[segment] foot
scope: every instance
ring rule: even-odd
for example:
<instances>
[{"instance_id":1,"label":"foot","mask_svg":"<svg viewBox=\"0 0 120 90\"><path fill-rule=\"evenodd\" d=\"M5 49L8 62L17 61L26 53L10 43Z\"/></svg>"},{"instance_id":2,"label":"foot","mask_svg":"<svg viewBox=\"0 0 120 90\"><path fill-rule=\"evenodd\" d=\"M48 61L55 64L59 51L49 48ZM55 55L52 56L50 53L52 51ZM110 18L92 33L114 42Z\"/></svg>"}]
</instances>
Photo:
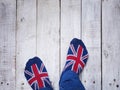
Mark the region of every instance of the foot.
<instances>
[{"instance_id":1,"label":"foot","mask_svg":"<svg viewBox=\"0 0 120 90\"><path fill-rule=\"evenodd\" d=\"M47 90L52 90L51 82L50 82L47 71L43 63L38 57L33 57L35 58L29 59L29 60L26 64L24 74L28 82L32 88L34 90L46 90L46 88L49 88Z\"/></svg>"},{"instance_id":2,"label":"foot","mask_svg":"<svg viewBox=\"0 0 120 90\"><path fill-rule=\"evenodd\" d=\"M73 71L78 74L82 71L87 61L88 57L88 52L83 42L82 41L82 40L75 38L70 42L70 46L68 50L66 61L66 63L64 68L63 73L69 70Z\"/></svg>"}]
</instances>

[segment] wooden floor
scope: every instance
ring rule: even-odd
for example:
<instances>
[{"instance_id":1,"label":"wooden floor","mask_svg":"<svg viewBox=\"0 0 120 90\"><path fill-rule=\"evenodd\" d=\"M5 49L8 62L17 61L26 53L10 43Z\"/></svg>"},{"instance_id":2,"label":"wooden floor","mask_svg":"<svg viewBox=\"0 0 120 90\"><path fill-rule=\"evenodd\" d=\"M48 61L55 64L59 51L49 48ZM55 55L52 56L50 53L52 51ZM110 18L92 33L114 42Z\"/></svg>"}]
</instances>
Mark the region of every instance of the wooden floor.
<instances>
[{"instance_id":1,"label":"wooden floor","mask_svg":"<svg viewBox=\"0 0 120 90\"><path fill-rule=\"evenodd\" d=\"M86 46L88 50L89 54L89 59L86 66L83 71L80 77L86 89L87 90L120 90L120 0L0 0L0 90L32 90L28 84L24 76L24 70L25 64L29 58L36 56L40 57L43 61L47 69L54 88L54 90L58 90L58 84L61 72L64 66L68 47L69 47L69 43L73 37L82 39Z\"/></svg>"}]
</instances>

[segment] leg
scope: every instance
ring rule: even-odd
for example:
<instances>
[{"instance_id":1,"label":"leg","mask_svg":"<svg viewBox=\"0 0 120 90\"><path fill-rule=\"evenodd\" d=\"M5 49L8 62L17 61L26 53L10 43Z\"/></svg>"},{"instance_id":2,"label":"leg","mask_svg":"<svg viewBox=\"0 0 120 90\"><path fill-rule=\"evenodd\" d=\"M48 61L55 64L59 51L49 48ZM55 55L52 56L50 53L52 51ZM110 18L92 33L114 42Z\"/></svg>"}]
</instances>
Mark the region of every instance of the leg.
<instances>
[{"instance_id":1,"label":"leg","mask_svg":"<svg viewBox=\"0 0 120 90\"><path fill-rule=\"evenodd\" d=\"M71 41L70 46L71 47L69 47L67 56L66 63L61 76L59 84L60 88L60 90L85 90L85 89L80 80L79 79L79 75L82 71L87 61L88 57L88 53L86 48L84 44L81 40L75 38Z\"/></svg>"}]
</instances>

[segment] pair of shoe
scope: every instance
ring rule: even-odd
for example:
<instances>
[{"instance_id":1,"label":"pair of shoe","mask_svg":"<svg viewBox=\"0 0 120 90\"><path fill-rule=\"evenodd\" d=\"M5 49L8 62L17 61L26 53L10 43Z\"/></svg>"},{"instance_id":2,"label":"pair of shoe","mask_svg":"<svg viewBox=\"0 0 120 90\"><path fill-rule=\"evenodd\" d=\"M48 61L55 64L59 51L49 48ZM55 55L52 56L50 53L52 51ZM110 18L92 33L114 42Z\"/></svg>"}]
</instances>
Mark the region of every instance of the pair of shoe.
<instances>
[{"instance_id":1,"label":"pair of shoe","mask_svg":"<svg viewBox=\"0 0 120 90\"><path fill-rule=\"evenodd\" d=\"M79 79L79 75L83 69L87 61L88 57L88 52L84 44L81 39L74 38L70 43L70 44L67 55L66 62L66 63L62 72L59 83L60 88L58 89L63 90L85 90L85 89L80 80ZM41 58L35 57L33 58L28 60L28 62L26 64L24 74L28 82L32 88L34 90L53 90L51 83L49 79L47 71L43 63L40 59Z\"/></svg>"}]
</instances>

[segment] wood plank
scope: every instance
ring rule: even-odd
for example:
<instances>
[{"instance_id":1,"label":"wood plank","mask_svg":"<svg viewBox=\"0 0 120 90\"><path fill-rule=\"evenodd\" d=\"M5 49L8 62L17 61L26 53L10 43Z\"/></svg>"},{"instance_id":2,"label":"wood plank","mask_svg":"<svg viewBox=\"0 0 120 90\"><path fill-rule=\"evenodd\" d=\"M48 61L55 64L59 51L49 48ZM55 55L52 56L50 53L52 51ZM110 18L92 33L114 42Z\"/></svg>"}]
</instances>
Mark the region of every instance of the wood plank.
<instances>
[{"instance_id":1,"label":"wood plank","mask_svg":"<svg viewBox=\"0 0 120 90\"><path fill-rule=\"evenodd\" d=\"M86 66L82 74L82 81L85 86L86 90L101 90L101 0L83 0L82 3L82 39L84 42L88 50L89 54L89 58Z\"/></svg>"},{"instance_id":2,"label":"wood plank","mask_svg":"<svg viewBox=\"0 0 120 90\"><path fill-rule=\"evenodd\" d=\"M16 19L16 0L0 0L0 90L15 90L15 33L16 23L15 25Z\"/></svg>"},{"instance_id":3,"label":"wood plank","mask_svg":"<svg viewBox=\"0 0 120 90\"><path fill-rule=\"evenodd\" d=\"M16 54L17 52L16 63L16 90L31 90L31 88L24 76L24 71L25 65L28 60L29 59L35 56L36 56L36 0L17 0L17 49Z\"/></svg>"},{"instance_id":4,"label":"wood plank","mask_svg":"<svg viewBox=\"0 0 120 90\"><path fill-rule=\"evenodd\" d=\"M59 0L38 0L38 12L37 17L38 15L37 30L37 54L42 60L46 67L49 74L50 79L52 82L53 86L55 90L58 90L59 71Z\"/></svg>"},{"instance_id":5,"label":"wood plank","mask_svg":"<svg viewBox=\"0 0 120 90\"><path fill-rule=\"evenodd\" d=\"M103 90L120 90L120 62L119 58L120 60L120 54L119 56L120 52L120 0L104 0L103 3L103 7L102 11L103 9L102 19L103 17L102 22L103 20L102 27L103 25L102 33L103 39L102 44L103 42L102 48L103 46L102 52L103 58L101 59L103 59L102 63L103 73Z\"/></svg>"},{"instance_id":6,"label":"wood plank","mask_svg":"<svg viewBox=\"0 0 120 90\"><path fill-rule=\"evenodd\" d=\"M82 38L80 37L81 35L81 0L61 0L61 52L60 50L61 54L61 73L63 69L66 61L66 57L70 42L73 38Z\"/></svg>"}]
</instances>

